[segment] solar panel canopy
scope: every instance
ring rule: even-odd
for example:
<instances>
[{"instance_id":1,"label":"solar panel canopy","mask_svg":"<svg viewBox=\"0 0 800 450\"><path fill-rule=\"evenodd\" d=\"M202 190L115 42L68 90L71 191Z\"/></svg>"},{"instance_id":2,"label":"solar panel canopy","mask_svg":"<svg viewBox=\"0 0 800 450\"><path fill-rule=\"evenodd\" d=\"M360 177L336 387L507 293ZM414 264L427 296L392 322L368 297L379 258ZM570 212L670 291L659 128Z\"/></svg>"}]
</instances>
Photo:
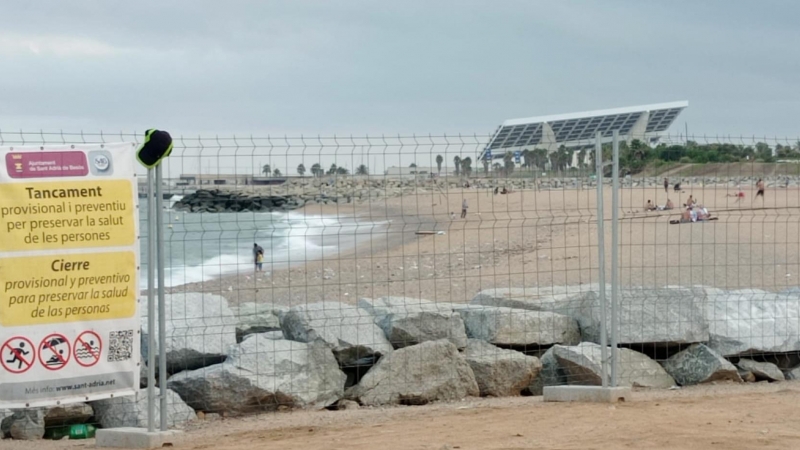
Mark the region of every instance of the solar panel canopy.
<instances>
[{"instance_id":1,"label":"solar panel canopy","mask_svg":"<svg viewBox=\"0 0 800 450\"><path fill-rule=\"evenodd\" d=\"M619 134L630 139L645 139L666 131L684 108L688 107L688 101L675 102L566 114L506 120L498 129L480 157L482 160L488 152L493 158L501 158L505 152L520 149L545 148L552 151L563 145L570 148L588 146L594 141L597 131L605 138L611 138L613 130L619 130Z\"/></svg>"}]
</instances>

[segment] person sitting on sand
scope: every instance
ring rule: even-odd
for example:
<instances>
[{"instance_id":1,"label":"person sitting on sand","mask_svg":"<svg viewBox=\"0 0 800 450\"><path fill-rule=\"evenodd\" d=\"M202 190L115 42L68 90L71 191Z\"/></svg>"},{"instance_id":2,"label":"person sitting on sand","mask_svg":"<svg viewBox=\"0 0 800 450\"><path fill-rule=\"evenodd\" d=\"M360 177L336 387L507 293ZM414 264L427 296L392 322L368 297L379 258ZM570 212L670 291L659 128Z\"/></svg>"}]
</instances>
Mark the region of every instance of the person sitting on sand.
<instances>
[{"instance_id":1,"label":"person sitting on sand","mask_svg":"<svg viewBox=\"0 0 800 450\"><path fill-rule=\"evenodd\" d=\"M504 186L501 192L501 194L505 195L509 193L508 189L505 187Z\"/></svg>"},{"instance_id":2,"label":"person sitting on sand","mask_svg":"<svg viewBox=\"0 0 800 450\"><path fill-rule=\"evenodd\" d=\"M684 205L685 206L688 208L691 208L696 202L692 195L690 195Z\"/></svg>"},{"instance_id":3,"label":"person sitting on sand","mask_svg":"<svg viewBox=\"0 0 800 450\"><path fill-rule=\"evenodd\" d=\"M657 206L657 210L662 211L670 210L674 209L674 203L669 199L667 199L667 201L665 205L663 206Z\"/></svg>"},{"instance_id":4,"label":"person sitting on sand","mask_svg":"<svg viewBox=\"0 0 800 450\"><path fill-rule=\"evenodd\" d=\"M682 192L681 189L681 184L679 180L674 186L674 191L677 192Z\"/></svg>"},{"instance_id":5,"label":"person sitting on sand","mask_svg":"<svg viewBox=\"0 0 800 450\"><path fill-rule=\"evenodd\" d=\"M657 210L656 206L652 203L652 201L648 199L646 204L645 209L647 211L653 211Z\"/></svg>"},{"instance_id":6,"label":"person sitting on sand","mask_svg":"<svg viewBox=\"0 0 800 450\"><path fill-rule=\"evenodd\" d=\"M710 217L710 216L707 209L702 205L699 205L695 208L697 216L697 221L707 221Z\"/></svg>"},{"instance_id":7,"label":"person sitting on sand","mask_svg":"<svg viewBox=\"0 0 800 450\"><path fill-rule=\"evenodd\" d=\"M692 222L691 208L687 208L687 209L683 211L681 216L680 223L688 223Z\"/></svg>"}]
</instances>

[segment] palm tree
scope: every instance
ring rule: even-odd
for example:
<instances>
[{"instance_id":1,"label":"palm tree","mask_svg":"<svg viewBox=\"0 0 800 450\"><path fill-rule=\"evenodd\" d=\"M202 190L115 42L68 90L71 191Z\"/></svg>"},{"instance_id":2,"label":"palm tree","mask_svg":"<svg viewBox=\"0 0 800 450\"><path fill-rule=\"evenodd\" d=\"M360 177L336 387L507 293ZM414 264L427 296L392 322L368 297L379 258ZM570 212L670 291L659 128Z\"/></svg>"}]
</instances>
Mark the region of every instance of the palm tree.
<instances>
[{"instance_id":1,"label":"palm tree","mask_svg":"<svg viewBox=\"0 0 800 450\"><path fill-rule=\"evenodd\" d=\"M503 162L504 160L504 166L505 174L508 175L512 173L514 168L514 157L513 152L509 151L504 154Z\"/></svg>"},{"instance_id":2,"label":"palm tree","mask_svg":"<svg viewBox=\"0 0 800 450\"><path fill-rule=\"evenodd\" d=\"M274 168L273 174L275 177L279 177L283 175L282 174L281 172L277 167L275 170Z\"/></svg>"},{"instance_id":3,"label":"palm tree","mask_svg":"<svg viewBox=\"0 0 800 450\"><path fill-rule=\"evenodd\" d=\"M484 167L484 172L486 176L488 176L489 170L489 164L490 162L488 158L483 158L482 163Z\"/></svg>"},{"instance_id":4,"label":"palm tree","mask_svg":"<svg viewBox=\"0 0 800 450\"><path fill-rule=\"evenodd\" d=\"M436 158L437 170L440 175L441 171L441 170L444 158L440 154L436 156Z\"/></svg>"},{"instance_id":5,"label":"palm tree","mask_svg":"<svg viewBox=\"0 0 800 450\"><path fill-rule=\"evenodd\" d=\"M458 156L455 156L453 160L455 168L455 173L457 176L460 175L462 159Z\"/></svg>"},{"instance_id":6,"label":"palm tree","mask_svg":"<svg viewBox=\"0 0 800 450\"><path fill-rule=\"evenodd\" d=\"M359 175L368 175L369 173L368 167L366 165L362 164L357 168L356 174Z\"/></svg>"},{"instance_id":7,"label":"palm tree","mask_svg":"<svg viewBox=\"0 0 800 450\"><path fill-rule=\"evenodd\" d=\"M304 176L304 174L306 171L304 164L303 165L302 163L297 166L297 172L300 176Z\"/></svg>"},{"instance_id":8,"label":"palm tree","mask_svg":"<svg viewBox=\"0 0 800 450\"><path fill-rule=\"evenodd\" d=\"M469 177L472 171L471 165L472 161L471 157L465 157L461 162L464 174Z\"/></svg>"},{"instance_id":9,"label":"palm tree","mask_svg":"<svg viewBox=\"0 0 800 450\"><path fill-rule=\"evenodd\" d=\"M324 172L319 163L314 163L311 168L311 172L314 177L318 177L322 176Z\"/></svg>"},{"instance_id":10,"label":"palm tree","mask_svg":"<svg viewBox=\"0 0 800 450\"><path fill-rule=\"evenodd\" d=\"M415 168L417 167L416 163L412 162L409 166L409 168Z\"/></svg>"},{"instance_id":11,"label":"palm tree","mask_svg":"<svg viewBox=\"0 0 800 450\"><path fill-rule=\"evenodd\" d=\"M347 175L349 172L347 168L343 167L338 167L336 171L336 174L341 175Z\"/></svg>"},{"instance_id":12,"label":"palm tree","mask_svg":"<svg viewBox=\"0 0 800 450\"><path fill-rule=\"evenodd\" d=\"M337 166L334 162L330 167L327 173L329 175L333 175L337 173L338 166Z\"/></svg>"},{"instance_id":13,"label":"palm tree","mask_svg":"<svg viewBox=\"0 0 800 450\"><path fill-rule=\"evenodd\" d=\"M269 164L265 164L262 168L262 174L269 177L272 171L271 172L271 168Z\"/></svg>"},{"instance_id":14,"label":"palm tree","mask_svg":"<svg viewBox=\"0 0 800 450\"><path fill-rule=\"evenodd\" d=\"M494 172L498 172L502 170L502 165L499 163L494 163L492 166Z\"/></svg>"}]
</instances>

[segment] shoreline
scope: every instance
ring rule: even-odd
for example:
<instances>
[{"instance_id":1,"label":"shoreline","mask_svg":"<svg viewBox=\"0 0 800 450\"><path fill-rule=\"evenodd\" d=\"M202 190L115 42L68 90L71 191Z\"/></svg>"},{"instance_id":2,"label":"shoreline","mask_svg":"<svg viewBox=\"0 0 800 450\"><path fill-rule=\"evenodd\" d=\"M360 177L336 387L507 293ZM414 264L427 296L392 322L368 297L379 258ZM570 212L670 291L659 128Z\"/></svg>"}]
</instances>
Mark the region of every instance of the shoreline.
<instances>
[{"instance_id":1,"label":"shoreline","mask_svg":"<svg viewBox=\"0 0 800 450\"><path fill-rule=\"evenodd\" d=\"M224 296L232 306L249 301L284 307L321 301L336 301L353 304L361 297L400 296L455 303L469 302L477 292L489 288L582 285L597 283L597 191L593 189L571 191L519 190L507 195L494 195L486 189L455 189L441 193L419 192L396 198L383 198L356 204L309 205L295 212L309 216L320 215L371 222L389 222L382 230L363 230L368 236L334 253L323 252L322 257L259 275L249 271L171 288L167 292L207 292ZM694 193L720 220L701 224L669 225L677 211L647 213L642 210L648 198L661 205L673 192L665 193L662 187L626 188L620 192L620 273L622 286L702 285L730 289L754 288L777 292L795 284L800 272L800 255L789 237L800 234L800 223L785 219L800 212L800 189L769 189L765 205L736 205L724 189L687 186L675 204ZM466 221L459 218L462 197L468 199L470 207ZM444 235L414 235L417 230L442 230ZM605 205L611 205L611 188L604 188ZM611 243L610 226L606 226L606 243ZM605 221L610 220L610 207L605 208ZM606 268L610 267L610 251L606 252Z\"/></svg>"}]
</instances>

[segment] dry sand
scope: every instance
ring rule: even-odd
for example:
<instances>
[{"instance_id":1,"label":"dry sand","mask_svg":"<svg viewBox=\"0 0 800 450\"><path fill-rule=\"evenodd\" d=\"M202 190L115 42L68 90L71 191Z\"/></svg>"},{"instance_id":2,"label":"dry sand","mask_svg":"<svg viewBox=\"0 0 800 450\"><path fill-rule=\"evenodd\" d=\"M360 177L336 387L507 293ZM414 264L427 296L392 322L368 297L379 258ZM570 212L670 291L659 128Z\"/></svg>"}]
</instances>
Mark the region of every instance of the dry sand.
<instances>
[{"instance_id":1,"label":"dry sand","mask_svg":"<svg viewBox=\"0 0 800 450\"><path fill-rule=\"evenodd\" d=\"M598 280L596 189L539 191L529 190L494 196L489 190L461 189L432 194L427 192L361 204L313 206L299 212L353 218L361 222L389 222L385 227L326 239L329 244L360 239L350 247L323 255L321 259L267 273L245 273L172 289L220 293L234 305L249 300L287 306L326 299L353 303L357 298L393 295L423 298L436 301L468 302L479 290L496 287L528 287L593 283ZM749 189L742 205L726 195L733 191L721 188L684 185L684 193L664 192L663 188L625 188L620 190L620 280L624 286L706 285L724 288L761 288L775 291L796 284L800 274L800 193L797 188L768 189L765 203L752 203L754 191ZM643 212L647 198L664 205L668 196L680 206L691 194L720 219L709 223L670 225L668 220L678 218L679 211ZM606 265L611 266L611 188L604 190ZM467 220L459 219L462 197L470 204ZM417 230L442 230L444 235L416 236Z\"/></svg>"},{"instance_id":2,"label":"dry sand","mask_svg":"<svg viewBox=\"0 0 800 450\"><path fill-rule=\"evenodd\" d=\"M796 424L796 406L800 400L800 381L774 383L702 385L675 391L636 391L630 403L616 404L571 404L543 403L540 396L495 399L473 398L460 402L408 407L364 408L354 411L302 411L266 414L243 418L207 420L190 423L182 440L174 448L189 450L295 450L325 449L358 450L431 450L454 449L472 450L573 449L653 449L698 450L791 449L800 447L800 432ZM43 450L94 447L91 441L37 442L35 448ZM0 448L9 450L31 448L28 442L2 441Z\"/></svg>"}]
</instances>

